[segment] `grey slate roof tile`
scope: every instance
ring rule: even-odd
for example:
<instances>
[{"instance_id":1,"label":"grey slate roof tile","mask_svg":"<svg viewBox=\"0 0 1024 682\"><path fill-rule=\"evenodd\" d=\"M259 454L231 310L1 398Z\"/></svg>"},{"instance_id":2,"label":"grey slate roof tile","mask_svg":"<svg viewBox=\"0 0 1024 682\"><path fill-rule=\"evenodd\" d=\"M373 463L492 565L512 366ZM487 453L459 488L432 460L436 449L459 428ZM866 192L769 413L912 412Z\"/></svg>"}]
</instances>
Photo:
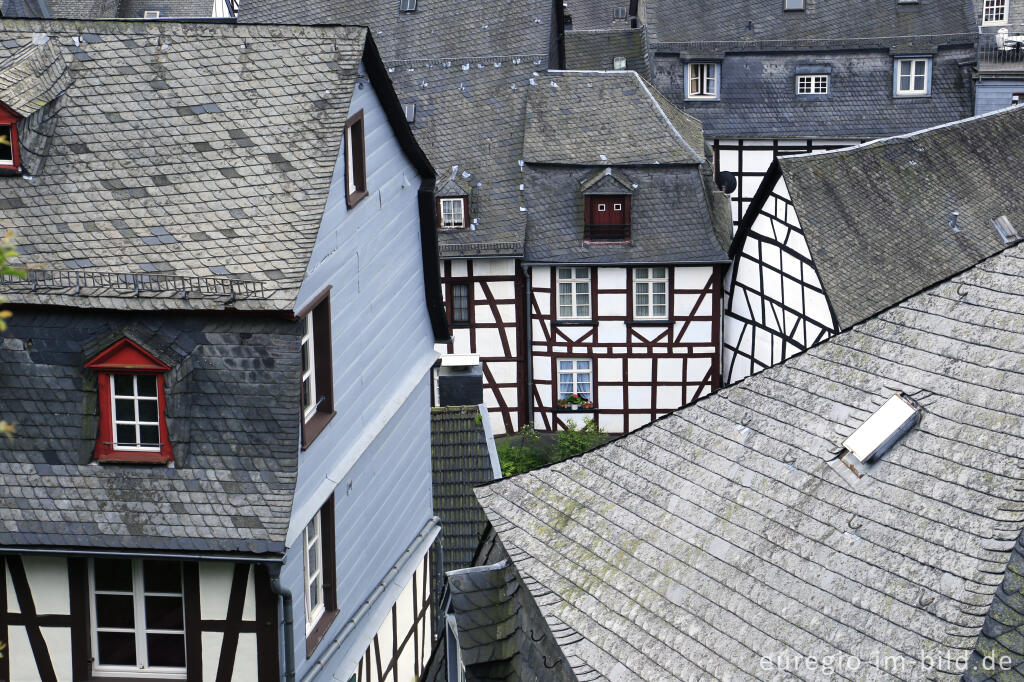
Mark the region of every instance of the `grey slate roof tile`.
<instances>
[{"instance_id":1,"label":"grey slate roof tile","mask_svg":"<svg viewBox=\"0 0 1024 682\"><path fill-rule=\"evenodd\" d=\"M560 645L565 656L615 680L690 679L833 679L826 671L777 664L779 655L858 657L859 666L842 677L859 680L955 680L961 673L947 665L930 672L919 667L921 653L959 657L994 646L1011 652L1020 644L1013 633L1024 619L998 590L1012 590L1021 571L1019 539L1024 528L1024 399L1024 245L1013 247L802 354L582 456L477 489L477 496L548 625L566 624L580 635ZM896 390L910 394L925 408L922 422L887 452L858 487L852 488L827 465L837 444ZM902 656L907 668L894 672L873 656ZM994 679L1022 679L1017 673Z\"/></svg>"},{"instance_id":2,"label":"grey slate roof tile","mask_svg":"<svg viewBox=\"0 0 1024 682\"><path fill-rule=\"evenodd\" d=\"M649 79L649 71L647 63L647 48L643 29L614 28L605 30L568 30L564 36L565 63L566 69L579 70L609 70L614 68L614 57L624 57L626 61L625 68L639 73L644 77Z\"/></svg>"},{"instance_id":3,"label":"grey slate roof tile","mask_svg":"<svg viewBox=\"0 0 1024 682\"><path fill-rule=\"evenodd\" d=\"M1001 250L1004 245L991 221L1005 214L1021 233L1024 226L1024 195L1021 191L1020 175L1024 156L1024 109L1011 109L908 135L874 142L835 152L786 157L779 162L820 278L843 329ZM959 212L957 232L950 227L953 211Z\"/></svg>"},{"instance_id":4,"label":"grey slate roof tile","mask_svg":"<svg viewBox=\"0 0 1024 682\"><path fill-rule=\"evenodd\" d=\"M67 22L0 19L0 64L27 48L37 32L51 36L41 49L84 54L92 58L63 57L70 78L48 68L47 79L65 88L43 167L31 177L0 177L1 224L16 231L24 265L38 265L71 276L84 272L219 277L263 286L263 297L237 299L237 308L290 310L306 269L339 150L346 113L366 38L365 28L270 27L128 22ZM75 297L73 287L32 292L24 285L4 284L4 294L12 301L128 308L221 308L228 295L182 300L179 292L135 296L133 291L100 287ZM158 90L138 86L157 80L167 87ZM271 163L268 154L279 154L287 164ZM180 115L181 107L204 113ZM238 78L239 73L251 74L253 80Z\"/></svg>"}]
</instances>

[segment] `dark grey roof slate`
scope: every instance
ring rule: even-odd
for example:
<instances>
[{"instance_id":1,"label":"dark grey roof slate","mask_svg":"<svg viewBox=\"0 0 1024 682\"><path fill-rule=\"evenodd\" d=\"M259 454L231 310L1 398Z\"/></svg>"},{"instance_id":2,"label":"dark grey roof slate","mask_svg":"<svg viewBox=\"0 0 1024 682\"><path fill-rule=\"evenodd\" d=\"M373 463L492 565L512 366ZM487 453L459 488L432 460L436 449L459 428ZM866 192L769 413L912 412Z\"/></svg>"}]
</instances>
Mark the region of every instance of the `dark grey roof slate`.
<instances>
[{"instance_id":1,"label":"dark grey roof slate","mask_svg":"<svg viewBox=\"0 0 1024 682\"><path fill-rule=\"evenodd\" d=\"M71 79L68 67L68 56L62 47L45 35L39 35L29 43L0 62L0 102L21 116L26 117L41 109L69 87Z\"/></svg>"},{"instance_id":2,"label":"dark grey roof slate","mask_svg":"<svg viewBox=\"0 0 1024 682\"><path fill-rule=\"evenodd\" d=\"M777 656L856 657L859 666L842 674L846 679L958 679L949 665L931 672L920 669L920 654L965 656L973 650L1001 581L1024 522L1024 246L1017 246L804 353L583 456L477 489L478 498L548 623L563 622L582 636L561 649L615 680L833 678L820 669L779 667ZM896 390L910 393L925 408L921 423L886 453L854 490L828 464L838 443ZM907 672L883 671L885 656L902 656Z\"/></svg>"},{"instance_id":3,"label":"dark grey roof slate","mask_svg":"<svg viewBox=\"0 0 1024 682\"><path fill-rule=\"evenodd\" d=\"M1021 170L1024 165L1024 109L1010 109L910 135L873 142L846 150L784 158L779 162L819 275L843 329L1001 250L1005 246L991 221L1006 214L1020 234L1024 225L1024 194L1021 190ZM959 212L956 232L949 226L953 211Z\"/></svg>"},{"instance_id":4,"label":"dark grey roof slate","mask_svg":"<svg viewBox=\"0 0 1024 682\"><path fill-rule=\"evenodd\" d=\"M52 313L19 309L0 347L0 414L17 428L13 438L0 441L0 545L168 551L283 553L297 471L298 397L294 387L299 371L298 324L280 319L200 316L138 316L99 311ZM174 467L106 464L90 465L97 435L96 376L82 367L89 358L124 335L138 342L172 367L165 378L168 429L175 456Z\"/></svg>"},{"instance_id":5,"label":"dark grey roof slate","mask_svg":"<svg viewBox=\"0 0 1024 682\"><path fill-rule=\"evenodd\" d=\"M614 174L637 186L631 194L631 243L584 244L584 196L580 186L603 169L594 166L572 167L540 166L528 164L526 170L526 194L529 224L525 259L530 262L575 263L639 263L727 262L728 258L715 237L712 228L712 215L702 169L696 165L659 167L651 166L613 168Z\"/></svg>"},{"instance_id":6,"label":"dark grey roof slate","mask_svg":"<svg viewBox=\"0 0 1024 682\"><path fill-rule=\"evenodd\" d=\"M738 2L723 0L646 0L643 21L647 26L651 43L658 44L698 41L774 40L809 40L830 41L898 36L930 36L971 33L975 31L971 0L921 0L915 3L808 0L806 11L784 12L782 0L742 0Z\"/></svg>"},{"instance_id":7,"label":"dark grey roof slate","mask_svg":"<svg viewBox=\"0 0 1024 682\"><path fill-rule=\"evenodd\" d=\"M523 174L521 167L525 101L530 82L545 66L545 59L524 56L495 59L445 60L418 60L391 64L388 70L403 104L416 104L416 116L411 128L437 170L441 185L446 184L456 165L455 177L460 186L470 188L470 219L476 221L473 229L449 230L438 233L441 257L502 255L522 256L526 224L522 192Z\"/></svg>"},{"instance_id":8,"label":"dark grey roof slate","mask_svg":"<svg viewBox=\"0 0 1024 682\"><path fill-rule=\"evenodd\" d=\"M475 552L481 541L487 522L472 491L473 487L501 477L492 436L489 440L479 406L434 407L431 411L431 444L433 483L433 507L442 524L443 557L445 570L463 569L472 565Z\"/></svg>"},{"instance_id":9,"label":"dark grey roof slate","mask_svg":"<svg viewBox=\"0 0 1024 682\"><path fill-rule=\"evenodd\" d=\"M537 79L527 98L525 136L523 158L530 163L585 165L697 164L704 161L703 135L699 123L689 116L665 103L645 81L632 71L606 71L594 72L550 71Z\"/></svg>"},{"instance_id":10,"label":"dark grey roof slate","mask_svg":"<svg viewBox=\"0 0 1024 682\"><path fill-rule=\"evenodd\" d=\"M248 23L299 24L344 24L369 26L385 61L404 59L457 59L463 57L492 57L526 55L547 59L551 47L554 3L549 0L495 0L491 2L467 2L463 0L418 0L416 12L399 12L400 0L241 0L238 15L239 21Z\"/></svg>"},{"instance_id":11,"label":"dark grey roof slate","mask_svg":"<svg viewBox=\"0 0 1024 682\"><path fill-rule=\"evenodd\" d=\"M822 52L811 53L731 54L722 62L721 100L684 100L683 64L678 55L654 57L654 83L670 100L701 121L707 136L721 138L815 138L859 140L904 133L966 117L973 113L970 62L976 57L973 48L966 46L961 48L945 49L933 55L930 97L893 98L893 56L886 51ZM798 68L815 65L830 68L830 95L817 98L796 97L795 78Z\"/></svg>"},{"instance_id":12,"label":"dark grey roof slate","mask_svg":"<svg viewBox=\"0 0 1024 682\"><path fill-rule=\"evenodd\" d=\"M571 17L571 31L592 30L624 29L630 27L631 22L629 18L630 0L569 0L563 3L566 14ZM616 18L616 8L624 10L625 18Z\"/></svg>"},{"instance_id":13,"label":"dark grey roof slate","mask_svg":"<svg viewBox=\"0 0 1024 682\"><path fill-rule=\"evenodd\" d=\"M117 273L219 278L262 286L262 295L237 299L236 308L290 310L305 273L334 170L350 98L366 40L365 28L268 27L158 22L88 22L0 20L0 59L8 59L31 43L35 33L49 34L50 44L62 46L71 76L43 168L30 177L0 177L0 225L16 230L22 262L69 275ZM221 307L228 296L183 299L178 292L136 297L131 287L124 291L98 287L87 296L70 296L75 287L35 291L9 284L2 287L11 301L135 308Z\"/></svg>"},{"instance_id":14,"label":"dark grey roof slate","mask_svg":"<svg viewBox=\"0 0 1024 682\"><path fill-rule=\"evenodd\" d=\"M613 70L615 57L624 57L626 61L625 69L640 73L644 78L649 78L646 48L643 29L626 29L591 30L583 31L575 30L567 31L564 37L565 65L567 69L578 70Z\"/></svg>"},{"instance_id":15,"label":"dark grey roof slate","mask_svg":"<svg viewBox=\"0 0 1024 682\"><path fill-rule=\"evenodd\" d=\"M0 16L9 17L44 18L48 17L49 11L45 0L3 0L0 3Z\"/></svg>"}]
</instances>

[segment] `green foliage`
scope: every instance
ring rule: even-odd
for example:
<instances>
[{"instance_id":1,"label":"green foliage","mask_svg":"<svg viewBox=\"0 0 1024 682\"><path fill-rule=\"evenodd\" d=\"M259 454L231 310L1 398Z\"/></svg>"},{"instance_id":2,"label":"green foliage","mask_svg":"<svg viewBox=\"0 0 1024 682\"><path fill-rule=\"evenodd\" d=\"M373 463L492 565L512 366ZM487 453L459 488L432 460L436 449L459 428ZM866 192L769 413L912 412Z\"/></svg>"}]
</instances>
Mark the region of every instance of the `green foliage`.
<instances>
[{"instance_id":1,"label":"green foliage","mask_svg":"<svg viewBox=\"0 0 1024 682\"><path fill-rule=\"evenodd\" d=\"M505 438L500 441L497 448L503 476L510 476L522 473L568 459L587 451L605 442L609 435L597 426L593 419L587 419L580 428L571 418L567 423L565 430L547 438L536 432L531 425L527 425L516 434Z\"/></svg>"},{"instance_id":2,"label":"green foliage","mask_svg":"<svg viewBox=\"0 0 1024 682\"><path fill-rule=\"evenodd\" d=\"M0 274L24 277L24 272L9 265L9 261L18 255L13 246L13 231L8 231L0 240ZM0 310L0 332L5 331L7 327L6 322L11 316L11 311L7 310ZM14 430L13 426L0 419L0 435L6 435L10 437ZM0 305L4 304L4 299L0 296Z\"/></svg>"}]
</instances>

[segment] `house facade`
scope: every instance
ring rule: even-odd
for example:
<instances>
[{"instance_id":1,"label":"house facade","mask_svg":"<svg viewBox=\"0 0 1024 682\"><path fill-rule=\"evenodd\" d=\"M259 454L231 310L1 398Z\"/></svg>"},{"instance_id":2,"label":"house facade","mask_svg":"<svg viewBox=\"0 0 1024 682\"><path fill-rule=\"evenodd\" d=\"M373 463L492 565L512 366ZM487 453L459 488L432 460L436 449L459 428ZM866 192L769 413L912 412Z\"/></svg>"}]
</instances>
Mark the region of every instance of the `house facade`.
<instances>
[{"instance_id":1,"label":"house facade","mask_svg":"<svg viewBox=\"0 0 1024 682\"><path fill-rule=\"evenodd\" d=\"M975 91L975 113L980 114L1009 106L1024 103L1024 3L1019 0L975 0L974 6L976 19L979 28Z\"/></svg>"},{"instance_id":2,"label":"house facade","mask_svg":"<svg viewBox=\"0 0 1024 682\"><path fill-rule=\"evenodd\" d=\"M723 350L723 379L728 384L765 369L807 349L912 294L969 266L970 260L994 253L1019 239L1019 227L1024 221L1024 206L1015 179L1018 174L1016 157L1006 151L1024 143L1024 109L1007 109L900 137L880 140L844 150L789 157L774 162L741 224L730 251L734 262L727 277Z\"/></svg>"},{"instance_id":3,"label":"house facade","mask_svg":"<svg viewBox=\"0 0 1024 682\"><path fill-rule=\"evenodd\" d=\"M28 279L4 278L0 290L16 316L0 351L0 411L18 434L0 452L0 585L0 679L23 682L101 679L276 680L374 679L421 674L433 642L430 549L440 529L431 504L429 395L435 343L449 338L440 291L434 211L435 172L415 142L367 29L4 20L0 99L14 121L6 126L15 159L0 177L3 227L14 229ZM243 71L264 82L258 95L236 77ZM303 57L282 66L281 51ZM404 309L380 314L399 300Z\"/></svg>"}]
</instances>

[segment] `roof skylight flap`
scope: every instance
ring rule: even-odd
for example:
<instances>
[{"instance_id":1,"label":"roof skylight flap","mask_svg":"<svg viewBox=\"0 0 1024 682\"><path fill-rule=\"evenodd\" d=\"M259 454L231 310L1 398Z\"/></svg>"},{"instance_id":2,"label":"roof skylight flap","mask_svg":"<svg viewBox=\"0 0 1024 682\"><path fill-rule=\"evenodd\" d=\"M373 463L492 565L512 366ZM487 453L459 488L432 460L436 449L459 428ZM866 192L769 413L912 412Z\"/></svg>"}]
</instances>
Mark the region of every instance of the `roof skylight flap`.
<instances>
[{"instance_id":1,"label":"roof skylight flap","mask_svg":"<svg viewBox=\"0 0 1024 682\"><path fill-rule=\"evenodd\" d=\"M896 394L891 397L847 438L843 442L843 446L861 463L867 463L876 457L883 455L904 435L920 421L920 409L901 394Z\"/></svg>"},{"instance_id":2,"label":"roof skylight flap","mask_svg":"<svg viewBox=\"0 0 1024 682\"><path fill-rule=\"evenodd\" d=\"M1004 244L1014 244L1022 239L1006 215L1003 215L993 220L993 224L1000 236Z\"/></svg>"}]
</instances>

